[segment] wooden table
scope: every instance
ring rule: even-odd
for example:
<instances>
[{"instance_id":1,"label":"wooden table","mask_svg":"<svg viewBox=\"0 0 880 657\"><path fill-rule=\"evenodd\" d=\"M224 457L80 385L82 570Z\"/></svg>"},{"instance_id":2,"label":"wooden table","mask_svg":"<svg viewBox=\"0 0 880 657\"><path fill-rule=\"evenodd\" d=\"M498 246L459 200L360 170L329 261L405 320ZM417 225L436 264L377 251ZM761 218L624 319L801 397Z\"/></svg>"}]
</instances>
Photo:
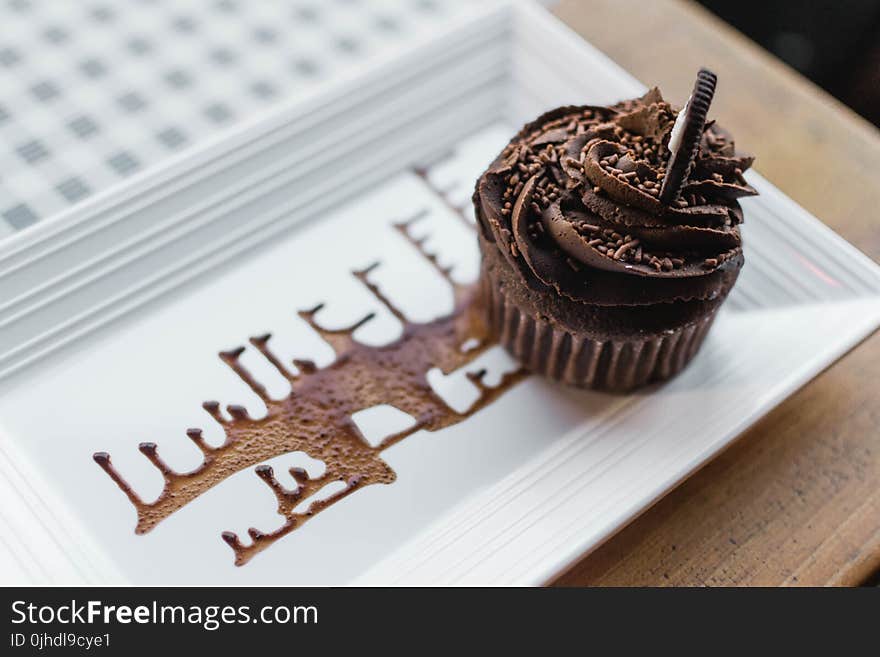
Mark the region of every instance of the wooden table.
<instances>
[{"instance_id":1,"label":"wooden table","mask_svg":"<svg viewBox=\"0 0 880 657\"><path fill-rule=\"evenodd\" d=\"M859 585L880 570L880 334L875 334L794 395L713 461L555 582L561 585ZM554 10L566 23L647 84L657 84L669 99L686 99L700 64L719 74L719 86L711 113L733 132L741 148L758 154L756 168L777 186L874 259L880 258L880 134L875 128L698 5L678 0L562 0Z\"/></svg>"}]
</instances>

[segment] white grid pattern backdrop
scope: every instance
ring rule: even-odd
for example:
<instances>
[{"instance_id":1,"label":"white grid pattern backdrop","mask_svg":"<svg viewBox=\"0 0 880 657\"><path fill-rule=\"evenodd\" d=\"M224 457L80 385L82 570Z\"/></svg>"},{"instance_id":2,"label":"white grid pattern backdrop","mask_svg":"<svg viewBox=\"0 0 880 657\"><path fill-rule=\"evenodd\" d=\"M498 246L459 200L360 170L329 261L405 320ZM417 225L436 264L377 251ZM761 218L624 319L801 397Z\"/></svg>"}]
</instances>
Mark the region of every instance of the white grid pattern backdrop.
<instances>
[{"instance_id":1,"label":"white grid pattern backdrop","mask_svg":"<svg viewBox=\"0 0 880 657\"><path fill-rule=\"evenodd\" d=\"M70 2L59 0L0 0L0 154L0 238L40 221L283 98L287 98L365 58L401 44L460 10L469 0L125 0Z\"/></svg>"}]
</instances>

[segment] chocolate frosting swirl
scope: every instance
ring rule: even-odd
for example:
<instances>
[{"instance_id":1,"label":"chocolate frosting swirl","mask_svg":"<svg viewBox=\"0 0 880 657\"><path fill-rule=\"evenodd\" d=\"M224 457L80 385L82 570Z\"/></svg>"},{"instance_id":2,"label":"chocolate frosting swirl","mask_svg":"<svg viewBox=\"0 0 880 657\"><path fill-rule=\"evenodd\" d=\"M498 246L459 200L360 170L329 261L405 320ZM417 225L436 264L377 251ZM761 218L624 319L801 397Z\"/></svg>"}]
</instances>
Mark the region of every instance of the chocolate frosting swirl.
<instances>
[{"instance_id":1,"label":"chocolate frosting swirl","mask_svg":"<svg viewBox=\"0 0 880 657\"><path fill-rule=\"evenodd\" d=\"M743 215L737 198L757 193L742 177L754 158L736 152L731 135L712 122L707 122L693 166L679 196L668 205L658 199L669 155L668 142L677 113L654 88L640 98L607 107L567 106L552 110L524 127L478 180L473 199L482 236L497 246L530 286L541 291L549 287L572 300L599 305L636 305L715 298L729 291L743 262L740 229Z\"/></svg>"}]
</instances>

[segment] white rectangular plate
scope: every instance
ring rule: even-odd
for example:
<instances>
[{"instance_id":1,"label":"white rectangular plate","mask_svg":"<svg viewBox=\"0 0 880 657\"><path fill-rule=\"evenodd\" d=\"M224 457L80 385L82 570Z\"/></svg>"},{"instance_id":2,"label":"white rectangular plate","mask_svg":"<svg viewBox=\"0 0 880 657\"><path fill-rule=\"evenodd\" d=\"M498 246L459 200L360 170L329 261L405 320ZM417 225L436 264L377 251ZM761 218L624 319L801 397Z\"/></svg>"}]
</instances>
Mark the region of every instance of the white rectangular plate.
<instances>
[{"instance_id":1,"label":"white rectangular plate","mask_svg":"<svg viewBox=\"0 0 880 657\"><path fill-rule=\"evenodd\" d=\"M756 174L750 178L762 196L745 201L746 268L696 361L674 381L627 397L574 391L531 377L469 420L436 433L420 432L382 453L399 477L391 486L369 486L331 508L239 568L219 532L279 527L273 496L250 470L237 473L142 536L134 535L135 510L90 456L103 449L144 499L158 494L163 478L137 450L139 441L158 442L165 460L180 471L196 466L200 456L183 431L201 425L211 441L222 436L199 407L207 399L243 404L258 417L262 404L215 355L270 330L278 354L330 363L333 354L294 312L325 300L322 323L340 327L374 309L380 316L355 334L366 343L382 344L397 336L401 326L347 272L381 259L373 278L413 320L426 321L451 310L450 290L390 225L424 210L418 230L462 282L476 276L477 256L473 234L457 213L473 221L468 204L473 181L518 126L542 110L565 103L604 103L639 94L644 88L535 5L502 2L478 5L426 41L370 65L78 208L0 244L0 558L2 583L339 584L541 584L622 527L880 323L880 269ZM464 409L477 393L462 372L431 380L451 405ZM250 349L243 358L277 396L285 393L284 382ZM359 419L369 439L391 432L400 418L381 412ZM498 349L479 359L490 369L489 383L512 365ZM311 462L300 453L273 458L277 471ZM433 161L423 176L412 167Z\"/></svg>"}]
</instances>

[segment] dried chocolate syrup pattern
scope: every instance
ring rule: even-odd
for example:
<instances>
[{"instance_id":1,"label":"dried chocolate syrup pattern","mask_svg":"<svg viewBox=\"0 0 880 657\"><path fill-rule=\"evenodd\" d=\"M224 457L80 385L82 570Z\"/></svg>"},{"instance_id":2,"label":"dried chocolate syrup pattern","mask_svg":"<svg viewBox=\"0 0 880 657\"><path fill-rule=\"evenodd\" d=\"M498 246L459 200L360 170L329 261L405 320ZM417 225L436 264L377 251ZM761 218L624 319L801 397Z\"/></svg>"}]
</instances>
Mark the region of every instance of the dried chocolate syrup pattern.
<instances>
[{"instance_id":1,"label":"dried chocolate syrup pattern","mask_svg":"<svg viewBox=\"0 0 880 657\"><path fill-rule=\"evenodd\" d=\"M473 224L467 217L465 207L455 204L450 197L450 189L439 188L431 182L428 167L414 167L413 171L434 194L442 201L443 205L466 225L470 228L473 228ZM451 152L442 155L433 162L431 166L435 166L451 158L455 154Z\"/></svg>"},{"instance_id":2,"label":"dried chocolate syrup pattern","mask_svg":"<svg viewBox=\"0 0 880 657\"><path fill-rule=\"evenodd\" d=\"M114 468L108 453L99 451L94 458L132 502L137 512L136 534L143 534L217 484L245 468L256 466L256 474L275 494L278 512L285 520L281 527L268 533L250 527L251 544L245 544L231 531L221 535L234 552L236 566L242 564L325 509L366 485L394 482L396 474L381 457L381 451L422 429L432 431L456 424L488 405L525 376L524 370L506 373L496 387L483 384L484 370L466 375L481 390L478 400L464 413L455 412L432 390L426 375L436 366L446 375L466 365L495 343L476 303L476 287L455 282L449 272L409 229L420 216L394 226L453 288L455 306L451 314L427 323L412 323L368 277L379 263L352 273L403 326L402 336L386 346L372 347L357 342L352 334L374 316L370 314L345 329L328 330L315 320L322 306L298 313L334 350L337 358L330 365L320 369L312 361L294 360L297 372L290 371L270 349L270 334L252 338L250 342L291 385L290 395L273 400L239 360L245 347L219 353L222 360L266 403L267 416L253 420L242 406L228 405L229 421L221 414L218 402L204 402L203 407L224 430L226 440L216 448L205 443L200 429L188 429L186 434L204 454L202 465L189 472L175 472L161 458L155 443L142 443L138 448L164 476L164 489L154 502L144 502ZM355 412L386 403L410 415L416 423L409 428L386 437L375 448L368 443L351 417ZM290 490L277 481L272 467L260 464L274 457L299 451L325 463L325 473L312 479L302 468L289 469L297 487ZM343 482L345 487L327 498L314 500L302 511L298 507L331 482Z\"/></svg>"}]
</instances>

